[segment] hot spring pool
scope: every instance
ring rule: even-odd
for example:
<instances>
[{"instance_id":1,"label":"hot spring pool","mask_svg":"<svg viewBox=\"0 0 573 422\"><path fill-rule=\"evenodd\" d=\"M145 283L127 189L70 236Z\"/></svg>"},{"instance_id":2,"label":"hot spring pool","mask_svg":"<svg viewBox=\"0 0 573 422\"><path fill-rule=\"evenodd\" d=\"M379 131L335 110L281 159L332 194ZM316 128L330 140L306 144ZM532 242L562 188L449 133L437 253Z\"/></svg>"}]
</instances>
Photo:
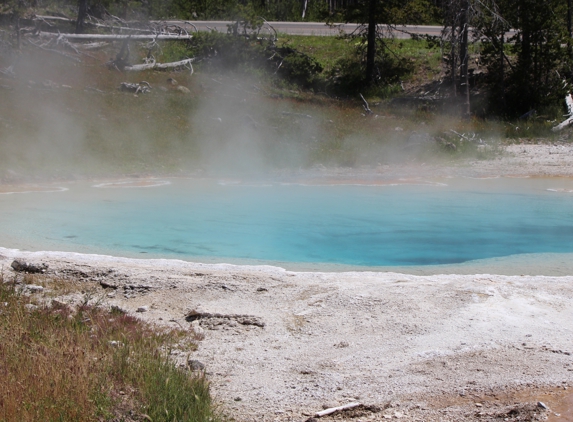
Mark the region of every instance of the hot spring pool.
<instances>
[{"instance_id":1,"label":"hot spring pool","mask_svg":"<svg viewBox=\"0 0 573 422\"><path fill-rule=\"evenodd\" d=\"M497 178L493 179L447 179L436 182L402 181L364 185L331 184L319 185L184 179L145 180L140 182L91 183L81 182L48 187L19 188L27 193L0 194L0 246L30 250L57 250L125 256L174 258L204 262L323 264L369 267L402 267L453 264L512 255L573 252L573 179L519 179Z\"/></svg>"}]
</instances>

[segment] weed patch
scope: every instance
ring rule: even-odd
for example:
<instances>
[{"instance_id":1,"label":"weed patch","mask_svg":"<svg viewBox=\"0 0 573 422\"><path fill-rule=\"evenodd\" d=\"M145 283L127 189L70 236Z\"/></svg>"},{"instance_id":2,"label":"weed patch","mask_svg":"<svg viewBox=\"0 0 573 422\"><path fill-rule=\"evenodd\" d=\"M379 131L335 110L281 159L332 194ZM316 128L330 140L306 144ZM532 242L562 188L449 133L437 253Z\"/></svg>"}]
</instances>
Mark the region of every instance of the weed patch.
<instances>
[{"instance_id":1,"label":"weed patch","mask_svg":"<svg viewBox=\"0 0 573 422\"><path fill-rule=\"evenodd\" d=\"M29 307L27 297L20 295L13 285L0 280L0 405L0 421L95 421L104 419L170 421L216 421L220 418L213 409L208 383L204 377L179 369L167 357L172 347L193 351L192 332L156 329L130 316L83 305L76 312L64 305Z\"/></svg>"}]
</instances>

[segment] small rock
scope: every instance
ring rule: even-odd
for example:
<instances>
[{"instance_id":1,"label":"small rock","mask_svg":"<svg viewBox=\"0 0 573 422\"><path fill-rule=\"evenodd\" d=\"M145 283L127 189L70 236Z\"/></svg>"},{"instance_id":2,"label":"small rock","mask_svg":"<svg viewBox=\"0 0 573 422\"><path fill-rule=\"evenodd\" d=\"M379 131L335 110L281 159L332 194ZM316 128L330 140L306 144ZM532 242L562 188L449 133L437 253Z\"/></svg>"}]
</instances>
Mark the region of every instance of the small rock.
<instances>
[{"instance_id":1,"label":"small rock","mask_svg":"<svg viewBox=\"0 0 573 422\"><path fill-rule=\"evenodd\" d=\"M341 405L337 402L328 402L323 404L322 407L324 410L334 408L339 406Z\"/></svg>"},{"instance_id":2,"label":"small rock","mask_svg":"<svg viewBox=\"0 0 573 422\"><path fill-rule=\"evenodd\" d=\"M187 363L189 367L192 371L201 371L205 369L205 365L201 362L197 360L191 359L187 361Z\"/></svg>"},{"instance_id":3,"label":"small rock","mask_svg":"<svg viewBox=\"0 0 573 422\"><path fill-rule=\"evenodd\" d=\"M235 396L234 401L239 402L237 401L242 401L242 398L240 397L236 397Z\"/></svg>"},{"instance_id":4,"label":"small rock","mask_svg":"<svg viewBox=\"0 0 573 422\"><path fill-rule=\"evenodd\" d=\"M120 341L116 341L112 340L113 341L109 341L108 344L113 347L119 347L123 345Z\"/></svg>"},{"instance_id":5,"label":"small rock","mask_svg":"<svg viewBox=\"0 0 573 422\"><path fill-rule=\"evenodd\" d=\"M400 127L395 127L395 129L393 130L398 131L403 131L404 129Z\"/></svg>"},{"instance_id":6,"label":"small rock","mask_svg":"<svg viewBox=\"0 0 573 422\"><path fill-rule=\"evenodd\" d=\"M31 312L39 308L37 307L39 306L37 306L33 304L28 304L24 305L24 307L26 310Z\"/></svg>"},{"instance_id":7,"label":"small rock","mask_svg":"<svg viewBox=\"0 0 573 422\"><path fill-rule=\"evenodd\" d=\"M177 81L173 78L168 78L167 80L170 84L175 86L178 85L178 81Z\"/></svg>"},{"instance_id":8,"label":"small rock","mask_svg":"<svg viewBox=\"0 0 573 422\"><path fill-rule=\"evenodd\" d=\"M142 306L137 308L136 312L143 313L143 312L147 312L149 311L149 307L147 306Z\"/></svg>"},{"instance_id":9,"label":"small rock","mask_svg":"<svg viewBox=\"0 0 573 422\"><path fill-rule=\"evenodd\" d=\"M549 407L544 403L540 401L537 404L538 407L546 410L549 410Z\"/></svg>"},{"instance_id":10,"label":"small rock","mask_svg":"<svg viewBox=\"0 0 573 422\"><path fill-rule=\"evenodd\" d=\"M477 402L475 404L476 407L482 407L483 405L481 403Z\"/></svg>"},{"instance_id":11,"label":"small rock","mask_svg":"<svg viewBox=\"0 0 573 422\"><path fill-rule=\"evenodd\" d=\"M268 291L268 289L263 287L260 287L255 291L259 292L263 292Z\"/></svg>"},{"instance_id":12,"label":"small rock","mask_svg":"<svg viewBox=\"0 0 573 422\"><path fill-rule=\"evenodd\" d=\"M199 321L194 321L191 325L191 327L196 335L199 336L204 336L205 332L205 331L200 325Z\"/></svg>"},{"instance_id":13,"label":"small rock","mask_svg":"<svg viewBox=\"0 0 573 422\"><path fill-rule=\"evenodd\" d=\"M404 417L404 413L403 413L399 411L395 411L393 416L398 419Z\"/></svg>"},{"instance_id":14,"label":"small rock","mask_svg":"<svg viewBox=\"0 0 573 422\"><path fill-rule=\"evenodd\" d=\"M189 94L192 92L186 87L181 85L177 87L177 91L178 91L184 94Z\"/></svg>"},{"instance_id":15,"label":"small rock","mask_svg":"<svg viewBox=\"0 0 573 422\"><path fill-rule=\"evenodd\" d=\"M127 311L116 305L112 305L111 308L111 312L114 313L126 314L127 312Z\"/></svg>"},{"instance_id":16,"label":"small rock","mask_svg":"<svg viewBox=\"0 0 573 422\"><path fill-rule=\"evenodd\" d=\"M11 265L14 270L18 272L35 273L45 273L48 268L48 264L43 264L37 265L20 260L14 260Z\"/></svg>"},{"instance_id":17,"label":"small rock","mask_svg":"<svg viewBox=\"0 0 573 422\"><path fill-rule=\"evenodd\" d=\"M58 299L52 299L51 303L52 307L58 308L62 308L66 306L67 305L66 302L63 301Z\"/></svg>"},{"instance_id":18,"label":"small rock","mask_svg":"<svg viewBox=\"0 0 573 422\"><path fill-rule=\"evenodd\" d=\"M26 289L32 293L40 293L44 291L44 289L43 287L38 285L29 284L25 286Z\"/></svg>"}]
</instances>

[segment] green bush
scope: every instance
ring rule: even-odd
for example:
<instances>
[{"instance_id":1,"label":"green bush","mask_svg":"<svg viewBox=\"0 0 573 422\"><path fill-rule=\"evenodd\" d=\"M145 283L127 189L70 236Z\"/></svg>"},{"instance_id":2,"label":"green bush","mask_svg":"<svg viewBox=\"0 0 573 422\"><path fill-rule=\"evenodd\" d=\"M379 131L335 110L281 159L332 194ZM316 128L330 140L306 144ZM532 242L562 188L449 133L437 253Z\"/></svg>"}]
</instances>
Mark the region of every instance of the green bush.
<instances>
[{"instance_id":1,"label":"green bush","mask_svg":"<svg viewBox=\"0 0 573 422\"><path fill-rule=\"evenodd\" d=\"M382 43L377 50L378 52L375 63L375 78L374 83L368 83L365 79L366 62L365 55L365 44L358 44L354 54L339 59L331 71L328 78L328 90L338 95L354 95L366 89L374 93L381 93L385 96L395 91L401 79L413 71L413 64L406 58L391 54Z\"/></svg>"},{"instance_id":2,"label":"green bush","mask_svg":"<svg viewBox=\"0 0 573 422\"><path fill-rule=\"evenodd\" d=\"M252 24L239 23L231 26L227 34L216 32L205 32L197 33L186 45L179 43L164 47L162 59L168 61L180 60L189 57L198 57L198 65L208 69L240 71L247 73L256 73L263 72L271 78L279 78L291 83L308 89L319 83L318 76L323 70L322 66L316 59L287 46L277 47L273 39L261 37L252 32Z\"/></svg>"}]
</instances>

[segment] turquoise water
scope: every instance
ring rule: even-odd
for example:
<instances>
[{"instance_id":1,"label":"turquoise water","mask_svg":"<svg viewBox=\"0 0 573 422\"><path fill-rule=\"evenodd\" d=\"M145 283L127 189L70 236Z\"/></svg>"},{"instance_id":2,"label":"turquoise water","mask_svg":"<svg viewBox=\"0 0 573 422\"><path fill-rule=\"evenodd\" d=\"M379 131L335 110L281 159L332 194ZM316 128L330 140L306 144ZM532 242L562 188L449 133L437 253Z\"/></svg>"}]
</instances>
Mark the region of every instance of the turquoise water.
<instances>
[{"instance_id":1,"label":"turquoise water","mask_svg":"<svg viewBox=\"0 0 573 422\"><path fill-rule=\"evenodd\" d=\"M222 183L215 180L172 179L162 186L139 188L96 187L86 182L64 185L69 190L60 192L0 195L0 246L33 250L62 250L130 256L175 258L209 262L231 259L235 262L275 262L340 264L372 267L453 264L482 259L532 253L572 253L573 248L573 182L568 179L533 179L443 180L439 183L374 186L310 186L276 183Z\"/></svg>"}]
</instances>

